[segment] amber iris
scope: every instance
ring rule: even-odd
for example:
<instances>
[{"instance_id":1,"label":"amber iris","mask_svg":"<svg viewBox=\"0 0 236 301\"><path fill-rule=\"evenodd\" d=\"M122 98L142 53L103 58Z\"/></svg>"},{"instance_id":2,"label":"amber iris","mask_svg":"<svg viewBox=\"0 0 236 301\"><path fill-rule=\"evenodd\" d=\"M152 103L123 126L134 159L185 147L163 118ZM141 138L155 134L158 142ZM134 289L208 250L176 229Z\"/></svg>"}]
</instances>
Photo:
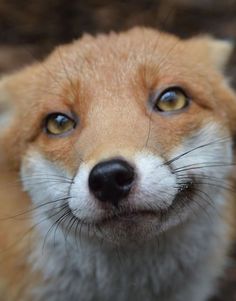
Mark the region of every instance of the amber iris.
<instances>
[{"instance_id":1,"label":"amber iris","mask_svg":"<svg viewBox=\"0 0 236 301\"><path fill-rule=\"evenodd\" d=\"M189 100L185 93L180 89L178 88L171 88L166 90L157 98L157 99L155 103L155 107L158 111L165 112L172 112L180 110L184 108L189 104Z\"/></svg>"},{"instance_id":2,"label":"amber iris","mask_svg":"<svg viewBox=\"0 0 236 301\"><path fill-rule=\"evenodd\" d=\"M64 114L60 113L54 113L47 116L45 126L46 132L49 134L56 135L60 135L69 132L76 127L76 123L75 120Z\"/></svg>"}]
</instances>

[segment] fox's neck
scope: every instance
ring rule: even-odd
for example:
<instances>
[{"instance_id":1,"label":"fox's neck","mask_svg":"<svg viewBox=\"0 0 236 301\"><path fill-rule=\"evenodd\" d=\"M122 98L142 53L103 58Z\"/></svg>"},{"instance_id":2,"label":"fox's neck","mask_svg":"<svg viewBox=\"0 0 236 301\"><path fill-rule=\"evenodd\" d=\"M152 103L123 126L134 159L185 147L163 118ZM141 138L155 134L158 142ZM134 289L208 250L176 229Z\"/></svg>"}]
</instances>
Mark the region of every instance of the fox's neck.
<instances>
[{"instance_id":1,"label":"fox's neck","mask_svg":"<svg viewBox=\"0 0 236 301\"><path fill-rule=\"evenodd\" d=\"M138 245L126 245L122 247L113 247L104 243L89 240L84 237L76 245L74 240L67 239L62 235L55 240L51 237L45 240L45 232L34 254L34 266L42 272L46 280L38 294L44 294L37 300L60 301L68 300L73 301L81 300L86 301L99 300L155 300L159 296L163 300L190 300L194 295L201 301L200 292L196 293L193 284L198 288L197 282L205 283L206 279L212 279L208 274L215 273L226 249L227 241L225 233L226 227L215 209L205 214L203 212L184 225L179 226L151 241ZM184 285L185 289L180 289L181 297L175 299L171 297L172 288L175 292ZM54 293L63 286L63 295ZM209 290L212 286L209 282L204 286ZM54 295L54 299L49 299L49 295ZM197 278L193 281L189 281L190 278ZM46 244L42 251L42 243ZM202 294L209 294L203 290ZM217 267L214 266L217 260ZM191 283L189 288L187 283Z\"/></svg>"}]
</instances>

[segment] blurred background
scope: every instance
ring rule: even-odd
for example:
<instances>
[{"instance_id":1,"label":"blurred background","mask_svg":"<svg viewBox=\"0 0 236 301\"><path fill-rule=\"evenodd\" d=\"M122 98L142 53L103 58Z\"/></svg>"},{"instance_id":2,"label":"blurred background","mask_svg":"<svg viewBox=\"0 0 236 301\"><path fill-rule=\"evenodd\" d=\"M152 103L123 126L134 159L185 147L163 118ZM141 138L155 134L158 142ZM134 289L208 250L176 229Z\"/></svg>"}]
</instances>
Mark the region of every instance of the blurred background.
<instances>
[{"instance_id":1,"label":"blurred background","mask_svg":"<svg viewBox=\"0 0 236 301\"><path fill-rule=\"evenodd\" d=\"M0 74L15 69L35 59L43 57L53 48L58 44L70 41L81 36L85 31L94 34L99 32L120 31L131 27L135 25L143 25L155 27L186 37L201 33L210 33L217 37L225 39L236 40L236 0L130 0L126 1L118 0L36 0L0 0ZM236 50L229 65L228 72L232 77L234 86L236 87Z\"/></svg>"},{"instance_id":2,"label":"blurred background","mask_svg":"<svg viewBox=\"0 0 236 301\"><path fill-rule=\"evenodd\" d=\"M131 0L127 1L99 0L5 0L0 0L0 75L15 70L35 60L40 59L47 55L56 45L67 42L79 37L86 32L93 34L101 32L120 31L138 25L142 25L154 27L186 37L202 33L209 33L219 38L236 41L236 0ZM236 301L236 253L232 252L232 259L225 276L220 282L220 290L218 295L210 301ZM227 68L227 74L232 80L232 84L236 89L236 49Z\"/></svg>"}]
</instances>

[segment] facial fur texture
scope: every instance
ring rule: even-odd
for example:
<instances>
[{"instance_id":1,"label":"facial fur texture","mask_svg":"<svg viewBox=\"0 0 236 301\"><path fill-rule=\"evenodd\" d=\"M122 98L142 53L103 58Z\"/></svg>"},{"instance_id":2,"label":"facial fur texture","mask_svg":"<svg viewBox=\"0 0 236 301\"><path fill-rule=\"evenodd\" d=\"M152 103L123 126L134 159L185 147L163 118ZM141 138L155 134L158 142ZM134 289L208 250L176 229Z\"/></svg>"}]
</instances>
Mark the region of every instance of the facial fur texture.
<instances>
[{"instance_id":1,"label":"facial fur texture","mask_svg":"<svg viewBox=\"0 0 236 301\"><path fill-rule=\"evenodd\" d=\"M149 29L136 28L124 33L84 37L74 43L59 47L44 61L3 79L0 86L3 109L1 121L8 124L1 131L1 150L8 165L19 171L23 189L28 193L34 207L32 219L37 226L37 240L30 257L29 263L33 270L40 271L43 280L31 291L33 300L61 301L68 300L98 301L119 300L205 301L214 292L218 278L223 272L232 238L230 221L233 220L231 180L234 162L233 143L236 127L236 100L233 92L226 83L222 70L229 56L230 48L225 42L216 41L208 37L199 37L183 41L173 36ZM88 185L89 174L96 164L115 158L126 160L135 170L135 179L129 194L117 206L97 200ZM190 100L186 109L168 114L154 110L153 96L159 95L169 87L181 87ZM69 116L76 116L77 125L71 132L61 136L51 136L45 130L45 119L48 113L60 112Z\"/></svg>"}]
</instances>

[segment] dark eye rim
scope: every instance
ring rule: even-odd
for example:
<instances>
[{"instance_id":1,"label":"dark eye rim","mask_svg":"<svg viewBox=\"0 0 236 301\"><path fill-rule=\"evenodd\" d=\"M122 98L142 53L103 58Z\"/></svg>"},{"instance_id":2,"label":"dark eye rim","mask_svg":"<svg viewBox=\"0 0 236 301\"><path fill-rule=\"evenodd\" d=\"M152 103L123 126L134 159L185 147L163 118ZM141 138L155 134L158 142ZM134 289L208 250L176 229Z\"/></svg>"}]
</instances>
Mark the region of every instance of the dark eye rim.
<instances>
[{"instance_id":1,"label":"dark eye rim","mask_svg":"<svg viewBox=\"0 0 236 301\"><path fill-rule=\"evenodd\" d=\"M192 101L192 99L186 91L185 89L180 86L176 85L172 85L174 86L169 86L155 92L151 93L150 97L150 101L153 111L163 115L172 115L184 112L185 111L188 109ZM187 101L185 106L182 108L177 110L171 111L163 111L158 109L156 105L157 101L166 93L173 90L175 90L180 92L185 96Z\"/></svg>"},{"instance_id":2,"label":"dark eye rim","mask_svg":"<svg viewBox=\"0 0 236 301\"><path fill-rule=\"evenodd\" d=\"M49 136L54 137L62 137L66 136L76 129L77 126L79 122L79 120L78 116L74 113L73 112L67 113L56 111L57 112L52 112L47 114L43 121L43 129L45 133ZM54 134L49 131L48 132L47 125L48 123L50 118L58 116L59 115L63 116L65 117L72 121L73 121L74 125L71 129L63 133L59 134Z\"/></svg>"}]
</instances>

